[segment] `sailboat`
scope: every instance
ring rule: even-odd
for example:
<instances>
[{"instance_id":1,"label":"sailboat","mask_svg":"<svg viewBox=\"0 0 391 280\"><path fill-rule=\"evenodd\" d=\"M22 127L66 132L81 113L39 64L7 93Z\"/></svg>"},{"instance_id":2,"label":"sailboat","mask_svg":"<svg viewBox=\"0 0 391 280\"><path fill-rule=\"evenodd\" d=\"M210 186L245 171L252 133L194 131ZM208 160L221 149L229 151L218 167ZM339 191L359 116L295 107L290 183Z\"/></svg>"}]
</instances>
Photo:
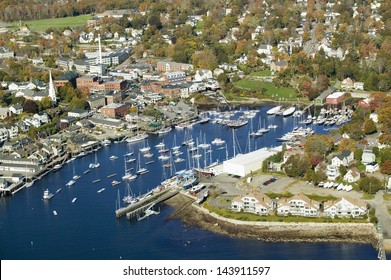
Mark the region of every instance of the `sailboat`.
<instances>
[{"instance_id":1,"label":"sailboat","mask_svg":"<svg viewBox=\"0 0 391 280\"><path fill-rule=\"evenodd\" d=\"M125 171L125 173L123 177L121 178L124 180L133 180L137 178L137 175L136 174L132 174L128 168L127 170L127 163L126 159L124 159Z\"/></svg>"},{"instance_id":2,"label":"sailboat","mask_svg":"<svg viewBox=\"0 0 391 280\"><path fill-rule=\"evenodd\" d=\"M146 167L141 167L141 156L139 151L139 154L137 162L136 174L140 175L149 172L148 169L144 168Z\"/></svg>"},{"instance_id":3,"label":"sailboat","mask_svg":"<svg viewBox=\"0 0 391 280\"><path fill-rule=\"evenodd\" d=\"M150 146L148 145L148 141L147 139L147 143L146 145L144 140L143 143L143 147L138 150L142 152L145 153L143 152L148 152L150 150Z\"/></svg>"},{"instance_id":4,"label":"sailboat","mask_svg":"<svg viewBox=\"0 0 391 280\"><path fill-rule=\"evenodd\" d=\"M99 164L97 157L97 155L95 152L95 162L94 163L90 163L89 166L89 168L98 168L100 166L100 162Z\"/></svg>"},{"instance_id":5,"label":"sailboat","mask_svg":"<svg viewBox=\"0 0 391 280\"><path fill-rule=\"evenodd\" d=\"M123 202L126 204L132 204L138 202L138 199L137 198L133 196L130 186L130 185L127 181L126 184L126 194L123 198Z\"/></svg>"},{"instance_id":6,"label":"sailboat","mask_svg":"<svg viewBox=\"0 0 391 280\"><path fill-rule=\"evenodd\" d=\"M176 140L176 134L174 134L173 147L171 149L174 151L176 151L180 149L180 146L177 145Z\"/></svg>"},{"instance_id":7,"label":"sailboat","mask_svg":"<svg viewBox=\"0 0 391 280\"><path fill-rule=\"evenodd\" d=\"M73 163L73 175L72 179L74 180L78 180L81 176L77 175L76 176L75 167Z\"/></svg>"},{"instance_id":8,"label":"sailboat","mask_svg":"<svg viewBox=\"0 0 391 280\"><path fill-rule=\"evenodd\" d=\"M148 134L144 132L145 133L139 133L138 128L139 130L138 122L137 125L137 134L131 137L126 139L127 142L129 143L133 143L141 141L147 138L148 138ZM138 111L137 113L137 123L138 121Z\"/></svg>"}]
</instances>

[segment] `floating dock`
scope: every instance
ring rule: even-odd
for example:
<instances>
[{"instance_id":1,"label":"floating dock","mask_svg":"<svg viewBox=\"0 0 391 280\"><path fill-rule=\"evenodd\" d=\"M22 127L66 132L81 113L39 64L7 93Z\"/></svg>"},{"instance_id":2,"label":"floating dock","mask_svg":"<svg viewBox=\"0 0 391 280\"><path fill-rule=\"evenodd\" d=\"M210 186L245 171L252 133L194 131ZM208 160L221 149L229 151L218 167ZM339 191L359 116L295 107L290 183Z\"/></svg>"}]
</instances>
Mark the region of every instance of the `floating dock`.
<instances>
[{"instance_id":1,"label":"floating dock","mask_svg":"<svg viewBox=\"0 0 391 280\"><path fill-rule=\"evenodd\" d=\"M174 196L179 193L179 189L170 188L166 189L156 193L154 193L146 197L135 203L131 204L126 207L121 208L115 211L116 216L117 218L127 215L125 216L129 219L136 218L142 212L146 209L147 209L153 204L157 204L166 200Z\"/></svg>"}]
</instances>

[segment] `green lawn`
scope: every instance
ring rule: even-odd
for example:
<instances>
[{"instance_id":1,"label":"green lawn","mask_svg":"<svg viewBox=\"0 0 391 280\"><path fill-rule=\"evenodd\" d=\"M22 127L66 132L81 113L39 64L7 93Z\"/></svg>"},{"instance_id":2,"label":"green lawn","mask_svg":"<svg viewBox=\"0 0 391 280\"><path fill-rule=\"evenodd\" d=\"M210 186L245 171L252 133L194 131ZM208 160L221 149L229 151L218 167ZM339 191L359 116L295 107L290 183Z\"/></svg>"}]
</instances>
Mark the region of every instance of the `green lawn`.
<instances>
[{"instance_id":1,"label":"green lawn","mask_svg":"<svg viewBox=\"0 0 391 280\"><path fill-rule=\"evenodd\" d=\"M265 82L248 80L242 79L244 80L239 80L236 84L237 87L245 89L254 90L258 90L262 89L264 90L263 95L268 98L275 99L284 98L282 99L291 100L295 100L297 99L297 95L294 89L289 87L281 87L277 88L274 84L270 82Z\"/></svg>"},{"instance_id":2,"label":"green lawn","mask_svg":"<svg viewBox=\"0 0 391 280\"><path fill-rule=\"evenodd\" d=\"M271 76L271 71L267 69L264 70L255 72L251 72L249 75L253 77L254 76Z\"/></svg>"},{"instance_id":3,"label":"green lawn","mask_svg":"<svg viewBox=\"0 0 391 280\"><path fill-rule=\"evenodd\" d=\"M86 24L88 19L90 19L94 16L90 15L82 15L73 17L59 18L55 18L45 19L26 21L22 22L22 23L27 25L31 30L40 31L44 31L51 27L56 28L70 27L74 27L81 26Z\"/></svg>"}]
</instances>

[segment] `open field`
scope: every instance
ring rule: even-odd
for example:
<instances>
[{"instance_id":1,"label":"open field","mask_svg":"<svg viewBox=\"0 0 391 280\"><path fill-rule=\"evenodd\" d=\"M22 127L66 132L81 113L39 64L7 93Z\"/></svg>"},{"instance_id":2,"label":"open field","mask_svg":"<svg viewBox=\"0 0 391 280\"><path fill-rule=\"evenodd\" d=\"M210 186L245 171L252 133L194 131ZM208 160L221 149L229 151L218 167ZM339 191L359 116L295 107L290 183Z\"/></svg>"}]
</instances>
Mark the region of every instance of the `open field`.
<instances>
[{"instance_id":1,"label":"open field","mask_svg":"<svg viewBox=\"0 0 391 280\"><path fill-rule=\"evenodd\" d=\"M44 19L27 21L23 21L22 24L26 24L31 30L40 31L44 31L51 27L54 28L75 27L85 25L88 19L91 19L93 16L89 14L87 15L83 15L72 17L60 18L56 18Z\"/></svg>"},{"instance_id":2,"label":"open field","mask_svg":"<svg viewBox=\"0 0 391 280\"><path fill-rule=\"evenodd\" d=\"M273 83L269 82L265 82L252 80L248 80L242 79L244 80L239 80L236 84L237 87L245 89L254 90L263 90L263 95L271 99L279 99L281 98L287 100L296 100L297 96L297 95L294 89L289 87L276 87Z\"/></svg>"},{"instance_id":3,"label":"open field","mask_svg":"<svg viewBox=\"0 0 391 280\"><path fill-rule=\"evenodd\" d=\"M249 75L252 77L257 76L263 76L261 77L267 76L271 76L271 71L269 69L265 69L265 70L255 72L251 72Z\"/></svg>"}]
</instances>

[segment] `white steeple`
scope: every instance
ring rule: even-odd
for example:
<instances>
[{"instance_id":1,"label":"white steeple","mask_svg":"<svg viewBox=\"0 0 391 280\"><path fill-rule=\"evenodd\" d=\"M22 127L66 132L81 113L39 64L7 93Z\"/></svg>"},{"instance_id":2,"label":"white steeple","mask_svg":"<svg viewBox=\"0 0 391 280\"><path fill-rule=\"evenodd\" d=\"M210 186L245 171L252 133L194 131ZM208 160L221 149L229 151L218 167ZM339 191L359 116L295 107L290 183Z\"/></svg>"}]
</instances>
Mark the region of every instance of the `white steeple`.
<instances>
[{"instance_id":1,"label":"white steeple","mask_svg":"<svg viewBox=\"0 0 391 280\"><path fill-rule=\"evenodd\" d=\"M54 84L52 79L51 70L49 70L49 96L52 100L55 105L57 101L56 98L56 94Z\"/></svg>"}]
</instances>

